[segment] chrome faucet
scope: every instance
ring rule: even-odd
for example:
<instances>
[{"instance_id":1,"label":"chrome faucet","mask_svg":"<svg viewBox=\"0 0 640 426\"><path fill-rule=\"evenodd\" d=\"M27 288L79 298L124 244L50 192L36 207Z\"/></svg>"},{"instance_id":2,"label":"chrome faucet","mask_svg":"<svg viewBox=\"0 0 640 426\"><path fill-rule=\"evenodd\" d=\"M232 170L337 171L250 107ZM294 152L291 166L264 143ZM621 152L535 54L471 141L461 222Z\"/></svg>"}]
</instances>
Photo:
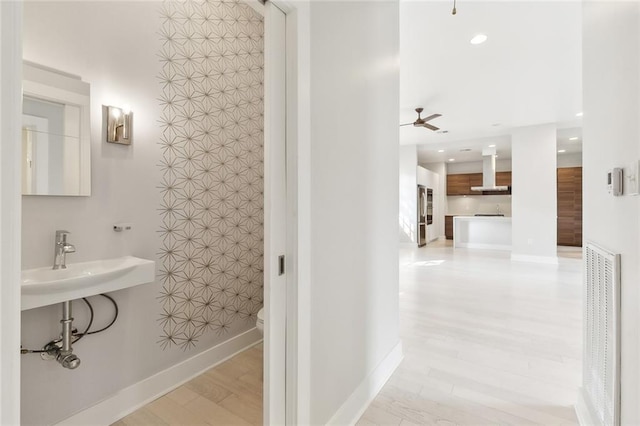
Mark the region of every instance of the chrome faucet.
<instances>
[{"instance_id":1,"label":"chrome faucet","mask_svg":"<svg viewBox=\"0 0 640 426\"><path fill-rule=\"evenodd\" d=\"M54 262L53 269L66 269L66 253L75 253L75 247L71 244L67 243L67 236L71 232L63 230L56 230L54 253Z\"/></svg>"}]
</instances>

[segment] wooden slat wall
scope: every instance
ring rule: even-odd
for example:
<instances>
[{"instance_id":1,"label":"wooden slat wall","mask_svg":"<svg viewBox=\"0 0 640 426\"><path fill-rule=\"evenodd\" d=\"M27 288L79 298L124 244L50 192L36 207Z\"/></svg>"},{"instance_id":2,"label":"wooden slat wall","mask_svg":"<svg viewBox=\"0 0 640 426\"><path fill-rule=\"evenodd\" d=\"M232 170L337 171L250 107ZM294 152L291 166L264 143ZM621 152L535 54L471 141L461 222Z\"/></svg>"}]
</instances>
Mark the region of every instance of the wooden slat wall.
<instances>
[{"instance_id":1,"label":"wooden slat wall","mask_svg":"<svg viewBox=\"0 0 640 426\"><path fill-rule=\"evenodd\" d=\"M557 241L558 245L569 246L582 246L582 167L573 167L571 168L561 168L557 169L557 208L558 212L557 235Z\"/></svg>"}]
</instances>

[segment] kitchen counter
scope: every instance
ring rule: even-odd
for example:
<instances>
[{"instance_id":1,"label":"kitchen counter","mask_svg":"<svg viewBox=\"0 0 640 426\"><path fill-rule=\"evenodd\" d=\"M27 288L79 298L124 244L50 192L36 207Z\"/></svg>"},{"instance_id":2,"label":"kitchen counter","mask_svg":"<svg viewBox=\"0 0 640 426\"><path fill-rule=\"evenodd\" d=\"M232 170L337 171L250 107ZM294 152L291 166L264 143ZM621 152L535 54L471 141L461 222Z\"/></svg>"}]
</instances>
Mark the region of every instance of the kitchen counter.
<instances>
[{"instance_id":1,"label":"kitchen counter","mask_svg":"<svg viewBox=\"0 0 640 426\"><path fill-rule=\"evenodd\" d=\"M453 218L454 226L454 248L471 248L480 249L511 250L512 228L511 217L495 216L456 216Z\"/></svg>"}]
</instances>

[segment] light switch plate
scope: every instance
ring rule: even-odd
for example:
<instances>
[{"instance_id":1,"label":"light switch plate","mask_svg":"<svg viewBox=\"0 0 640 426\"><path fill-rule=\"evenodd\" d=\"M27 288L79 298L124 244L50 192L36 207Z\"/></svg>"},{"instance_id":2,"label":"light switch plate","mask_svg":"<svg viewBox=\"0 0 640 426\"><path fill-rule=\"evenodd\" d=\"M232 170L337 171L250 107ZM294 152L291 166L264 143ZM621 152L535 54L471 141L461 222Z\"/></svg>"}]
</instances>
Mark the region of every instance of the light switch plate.
<instances>
[{"instance_id":1,"label":"light switch plate","mask_svg":"<svg viewBox=\"0 0 640 426\"><path fill-rule=\"evenodd\" d=\"M640 177L639 175L640 171L640 160L634 162L625 173L625 183L626 195L639 195L640 191L640 187L639 183Z\"/></svg>"}]
</instances>

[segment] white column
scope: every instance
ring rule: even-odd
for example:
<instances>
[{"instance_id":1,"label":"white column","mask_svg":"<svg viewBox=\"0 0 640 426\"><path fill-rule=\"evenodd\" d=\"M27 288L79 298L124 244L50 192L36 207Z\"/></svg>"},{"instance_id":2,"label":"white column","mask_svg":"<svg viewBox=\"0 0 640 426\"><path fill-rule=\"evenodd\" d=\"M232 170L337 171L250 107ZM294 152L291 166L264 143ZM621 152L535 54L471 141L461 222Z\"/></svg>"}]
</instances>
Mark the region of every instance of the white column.
<instances>
[{"instance_id":1,"label":"white column","mask_svg":"<svg viewBox=\"0 0 640 426\"><path fill-rule=\"evenodd\" d=\"M557 184L556 167L557 161L556 144L556 124L548 124L515 129L512 135L512 252L512 260L548 263L557 263Z\"/></svg>"}]
</instances>

